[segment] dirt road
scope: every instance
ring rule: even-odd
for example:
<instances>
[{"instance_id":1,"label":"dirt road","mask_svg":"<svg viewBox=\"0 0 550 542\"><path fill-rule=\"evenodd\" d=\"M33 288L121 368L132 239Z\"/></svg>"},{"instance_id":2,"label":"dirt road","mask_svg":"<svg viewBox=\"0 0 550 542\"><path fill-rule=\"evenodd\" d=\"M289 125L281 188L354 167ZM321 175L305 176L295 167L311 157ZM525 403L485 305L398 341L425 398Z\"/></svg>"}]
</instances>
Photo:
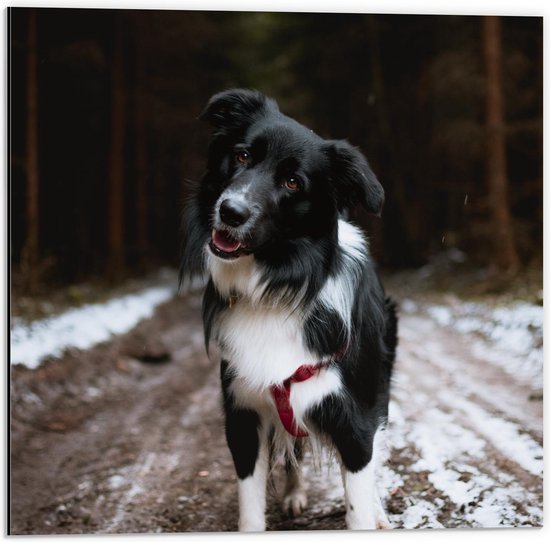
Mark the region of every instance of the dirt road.
<instances>
[{"instance_id":1,"label":"dirt road","mask_svg":"<svg viewBox=\"0 0 550 542\"><path fill-rule=\"evenodd\" d=\"M236 482L231 460L224 440L217 367L204 354L198 295L170 300L129 333L85 351L66 352L62 358L47 361L34 371L17 365L12 372L11 475L11 534L231 531L237 528ZM399 354L390 413L390 459L380 475L390 519L396 528L449 527L540 526L542 522L542 389L531 378L518 379L509 365L489 362L482 355L483 338L445 326L423 304L411 303L401 313ZM276 479L270 490L268 522L269 530L344 529L343 497L338 469L327 460L320 472L307 463L310 505L304 516L294 519L282 516L276 503L281 481Z\"/></svg>"}]
</instances>

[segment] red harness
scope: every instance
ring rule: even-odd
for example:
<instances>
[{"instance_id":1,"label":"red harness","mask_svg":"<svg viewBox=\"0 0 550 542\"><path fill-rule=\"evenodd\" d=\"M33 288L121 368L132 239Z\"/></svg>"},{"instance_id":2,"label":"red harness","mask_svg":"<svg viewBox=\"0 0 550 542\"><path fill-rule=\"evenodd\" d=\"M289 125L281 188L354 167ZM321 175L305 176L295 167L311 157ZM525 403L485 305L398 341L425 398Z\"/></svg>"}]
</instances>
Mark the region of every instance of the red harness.
<instances>
[{"instance_id":1,"label":"red harness","mask_svg":"<svg viewBox=\"0 0 550 542\"><path fill-rule=\"evenodd\" d=\"M270 391L274 400L280 420L286 431L294 437L306 437L310 435L297 425L292 407L290 403L290 396L291 384L305 381L315 375L322 369L329 366L335 360L341 359L347 350L347 347L339 351L330 361L316 365L302 365L288 378L284 380L282 384L270 386Z\"/></svg>"}]
</instances>

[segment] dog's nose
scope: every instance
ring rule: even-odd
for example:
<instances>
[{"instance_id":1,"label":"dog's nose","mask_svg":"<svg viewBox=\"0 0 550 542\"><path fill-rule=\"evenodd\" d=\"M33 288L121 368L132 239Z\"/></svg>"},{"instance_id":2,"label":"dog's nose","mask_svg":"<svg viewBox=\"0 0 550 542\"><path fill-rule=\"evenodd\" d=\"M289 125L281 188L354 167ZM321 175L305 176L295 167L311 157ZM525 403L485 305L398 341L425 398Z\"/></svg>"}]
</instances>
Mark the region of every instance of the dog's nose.
<instances>
[{"instance_id":1,"label":"dog's nose","mask_svg":"<svg viewBox=\"0 0 550 542\"><path fill-rule=\"evenodd\" d=\"M227 225L234 227L240 226L246 222L250 216L250 212L244 202L226 199L221 203L219 212L221 220Z\"/></svg>"}]
</instances>

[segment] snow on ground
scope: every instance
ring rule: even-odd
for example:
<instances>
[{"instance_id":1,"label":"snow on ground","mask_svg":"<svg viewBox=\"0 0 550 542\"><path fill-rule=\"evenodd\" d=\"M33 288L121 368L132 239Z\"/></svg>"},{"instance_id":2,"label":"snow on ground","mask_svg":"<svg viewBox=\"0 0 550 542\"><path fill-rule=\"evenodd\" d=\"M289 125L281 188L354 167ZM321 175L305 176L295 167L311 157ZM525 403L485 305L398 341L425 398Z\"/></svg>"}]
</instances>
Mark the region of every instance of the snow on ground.
<instances>
[{"instance_id":1,"label":"snow on ground","mask_svg":"<svg viewBox=\"0 0 550 542\"><path fill-rule=\"evenodd\" d=\"M405 313L424 313L440 325L471 336L473 353L489 362L499 366L509 373L525 382L533 383L540 387L542 380L543 354L542 347L544 310L542 306L519 302L507 306L495 307L483 303L465 302L467 303L454 302L448 305L420 303L407 299L400 306Z\"/></svg>"},{"instance_id":2,"label":"snow on ground","mask_svg":"<svg viewBox=\"0 0 550 542\"><path fill-rule=\"evenodd\" d=\"M409 497L410 505L402 515L390 515L390 521L405 528L439 528L443 527L437 516L446 500L451 511L448 526L467 526L488 528L523 525L529 522L542 523L542 509L537 496L522 486L514 476L496 469L487 444L502 446L503 456L516 462L527 471L542 477L542 448L526 435L519 434L520 427L495 417L491 418L479 407L468 401L459 399L447 391L437 395L438 399L445 395L450 403L474 412L468 412L477 432L468 428L454 415L443 411L439 404L435 405L428 395L416 392L405 392L398 386L395 400L391 402L389 435L393 449L415 450L418 455L416 462L399 471L398 475L406 479L414 473L427 473L427 481L444 496L439 503L425 491L413 498ZM399 483L385 475L382 479L382 495L387 496ZM410 403L414 399L419 411L423 411L421 417L406 407L407 415L402 414L400 405ZM527 514L520 509L525 503L533 504Z\"/></svg>"},{"instance_id":3,"label":"snow on ground","mask_svg":"<svg viewBox=\"0 0 550 542\"><path fill-rule=\"evenodd\" d=\"M400 352L390 407L389 436L393 438L392 447L409 455L412 449L417 454L416 461L398 473L405 479L413 472L424 473L432 487L441 494L450 517L445 520L446 526L497 527L532 525L542 525L542 502L539 492L542 488L543 449L534 435L542 435L542 419L533 415L521 400L530 392L542 389L542 340L543 308L523 303L499 308L477 303L452 303L446 306L406 300L401 306ZM441 528L441 506L434 508L434 496L423 499L421 492L402 514L389 518L407 528ZM503 461L516 465L509 470L501 467Z\"/></svg>"},{"instance_id":4,"label":"snow on ground","mask_svg":"<svg viewBox=\"0 0 550 542\"><path fill-rule=\"evenodd\" d=\"M16 324L11 331L11 364L24 364L30 368L36 368L45 357L61 355L66 348L87 349L100 342L107 340L113 335L127 332L141 320L149 317L153 314L155 307L171 298L176 292L175 287L153 287L138 293L111 300L103 304L90 304L70 310L57 316L35 321L30 324Z\"/></svg>"}]
</instances>

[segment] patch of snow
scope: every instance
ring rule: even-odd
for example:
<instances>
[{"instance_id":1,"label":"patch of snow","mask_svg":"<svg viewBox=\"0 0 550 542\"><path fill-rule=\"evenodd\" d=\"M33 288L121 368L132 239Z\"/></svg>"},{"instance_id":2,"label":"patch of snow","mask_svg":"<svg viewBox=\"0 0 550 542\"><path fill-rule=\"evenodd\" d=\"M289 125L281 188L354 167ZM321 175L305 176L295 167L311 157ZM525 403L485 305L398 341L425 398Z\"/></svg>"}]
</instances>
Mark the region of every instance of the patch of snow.
<instances>
[{"instance_id":1,"label":"patch of snow","mask_svg":"<svg viewBox=\"0 0 550 542\"><path fill-rule=\"evenodd\" d=\"M392 385L388 434L392 448L401 450L412 464L388 464L386 469L394 469L395 480L385 474L382 479L388 494L380 493L385 501L396 480L414 480L419 472L441 496L429 497L430 491L421 485L403 498L408 504L402 514L390 515L391 522L408 529L442 527L440 520L449 526L464 526L490 528L542 524L541 496L527 488L514 469L508 470L496 463L492 449L533 475L541 477L543 464L542 447L524 429L532 429L535 434L542 432L542 425L533 413L521 413L522 403L513 401L514 390L499 368L513 375L514 381L539 390L542 386L542 335L543 311L541 307L525 304L494 308L485 304L454 301L446 305L432 305L405 299L403 325L400 329L401 357ZM457 349L445 344L439 325L464 336L464 341L457 341ZM501 379L492 380L490 375L501 375ZM456 352L466 354L467 363ZM437 516L444 507L445 516ZM476 373L477 363L483 371Z\"/></svg>"},{"instance_id":2,"label":"patch of snow","mask_svg":"<svg viewBox=\"0 0 550 542\"><path fill-rule=\"evenodd\" d=\"M386 433L386 439L389 447L395 449L402 449L406 447L407 443L404 436L405 434L405 419L400 405L394 400L390 400L388 416L388 429Z\"/></svg>"},{"instance_id":3,"label":"patch of snow","mask_svg":"<svg viewBox=\"0 0 550 542\"><path fill-rule=\"evenodd\" d=\"M474 475L467 481L459 479L463 476L463 473L457 471L455 464L451 468L443 469L439 469L429 474L428 478L435 488L442 490L456 505L465 505L478 499L484 490L492 488L496 481L482 474L473 467L469 466L467 472Z\"/></svg>"},{"instance_id":4,"label":"patch of snow","mask_svg":"<svg viewBox=\"0 0 550 542\"><path fill-rule=\"evenodd\" d=\"M465 518L474 527L491 528L530 525L542 525L543 518L541 509L530 506L525 507L526 494L523 489L516 486L514 487L497 487L485 493L478 504L466 513ZM526 513L522 512L524 508ZM519 502L519 510L517 505Z\"/></svg>"},{"instance_id":5,"label":"patch of snow","mask_svg":"<svg viewBox=\"0 0 550 542\"><path fill-rule=\"evenodd\" d=\"M446 252L446 254L448 258L451 262L458 263L464 263L468 258L466 254L462 251L458 249L455 247L450 247Z\"/></svg>"},{"instance_id":6,"label":"patch of snow","mask_svg":"<svg viewBox=\"0 0 550 542\"><path fill-rule=\"evenodd\" d=\"M427 309L428 314L439 324L443 326L448 326L452 323L453 319L453 315L452 311L449 307L443 306L429 306Z\"/></svg>"},{"instance_id":7,"label":"patch of snow","mask_svg":"<svg viewBox=\"0 0 550 542\"><path fill-rule=\"evenodd\" d=\"M443 528L443 526L437 519L438 509L434 504L428 501L422 500L407 507L402 516L401 517L404 529L425 528Z\"/></svg>"},{"instance_id":8,"label":"patch of snow","mask_svg":"<svg viewBox=\"0 0 550 542\"><path fill-rule=\"evenodd\" d=\"M399 306L400 312L409 313L413 313L417 312L418 308L418 304L413 301L413 300L406 298L401 301Z\"/></svg>"},{"instance_id":9,"label":"patch of snow","mask_svg":"<svg viewBox=\"0 0 550 542\"><path fill-rule=\"evenodd\" d=\"M529 385L535 389L542 389L543 383L543 355L542 350L535 349L523 356L506 353L500 346L491 346L480 340L474 338L471 342L472 353L477 357L503 369L507 373L516 378L521 382Z\"/></svg>"},{"instance_id":10,"label":"patch of snow","mask_svg":"<svg viewBox=\"0 0 550 542\"><path fill-rule=\"evenodd\" d=\"M377 482L381 498L384 502L389 498L390 492L396 488L401 487L404 485L403 479L391 468L385 464L379 466L377 474Z\"/></svg>"},{"instance_id":11,"label":"patch of snow","mask_svg":"<svg viewBox=\"0 0 550 542\"><path fill-rule=\"evenodd\" d=\"M393 399L390 405L390 422L389 435L401 433L405 437L398 437L397 442L404 438L408 447L418 452L416 462L402 470L400 465L389 465L405 478L411 471L426 472L431 485L443 493L454 506L451 510L451 524L455 520L473 527L490 527L529 524L540 524L541 510L535 506L531 519L520 514L518 504L537 503L538 497L519 485L514 477L501 471L494 473L491 464L485 464L487 455L486 442L496 445L487 433L493 436L499 429L503 429L502 441L512 441L506 449L496 446L501 452L531 471L542 466L542 458L536 455L543 450L526 435L520 434L518 425L494 417L496 425L490 430L481 431L476 424L469 428L463 426L462 414L466 414L467 421L474 419L483 426L487 426L487 418L491 416L481 408L447 389L433 395L405 386L398 385L393 388ZM406 509L402 516L391 516L392 523L402 522L404 528L428 528L438 526L437 514L430 514L442 508L424 500L417 501L418 496L411 497L412 506ZM438 389L427 374L423 375L428 388ZM446 413L442 405L451 408L451 413ZM391 486L385 485L389 493Z\"/></svg>"},{"instance_id":12,"label":"patch of snow","mask_svg":"<svg viewBox=\"0 0 550 542\"><path fill-rule=\"evenodd\" d=\"M136 496L144 492L144 489L140 484L133 482L129 490L126 494L126 499L130 500Z\"/></svg>"},{"instance_id":13,"label":"patch of snow","mask_svg":"<svg viewBox=\"0 0 550 542\"><path fill-rule=\"evenodd\" d=\"M409 432L407 438L421 453L422 457L423 469L434 471L441 468L446 469L446 462L460 458L467 457L481 458L484 454L485 442L471 431L465 428L451 415L442 411L437 407L426 409L422 420L416 422Z\"/></svg>"},{"instance_id":14,"label":"patch of snow","mask_svg":"<svg viewBox=\"0 0 550 542\"><path fill-rule=\"evenodd\" d=\"M440 369L446 376L447 385L456 392L465 397L477 396L507 417L521 422L523 426L537 434L542 434L542 419L534 416L524 408L522 403L510 401L510 388L497 379L493 380L485 378L481 379L472 369L472 365L466 365L464 359L451 353L441 341L424 341L406 346L418 365L420 359L424 363L428 363ZM411 340L418 329L418 324L432 323L428 320L414 320L414 328L409 321L409 329L401 329L401 337ZM399 372L394 380L394 385L398 385L402 388L406 387L408 375ZM433 371L424 371L434 389L439 388L443 380L439 377L439 382L433 380ZM477 351L477 344L483 340L472 337L469 343L474 355ZM487 359L487 356L476 356L480 363ZM536 389L538 389L534 381L529 384ZM520 367L525 370L528 364L524 364ZM431 333L430 329L422 332ZM516 373L514 380L519 380ZM517 372L524 374L524 370ZM391 404L390 406L390 420L391 418ZM486 344L485 349L490 350Z\"/></svg>"},{"instance_id":15,"label":"patch of snow","mask_svg":"<svg viewBox=\"0 0 550 542\"><path fill-rule=\"evenodd\" d=\"M37 405L39 405L44 404L42 400L39 396L34 393L29 391L24 394L23 394L22 398L25 402L30 403Z\"/></svg>"},{"instance_id":16,"label":"patch of snow","mask_svg":"<svg viewBox=\"0 0 550 542\"><path fill-rule=\"evenodd\" d=\"M124 519L124 517L128 512L127 508L135 497L146 491L145 480L157 458L157 454L153 452L146 453L144 452L136 459L135 463L120 470L125 474L115 474L109 478L108 483L112 489L117 489L130 483L130 487L123 492L118 502L112 518L106 528L107 533L115 532ZM98 504L103 499L103 495L100 494L97 500Z\"/></svg>"},{"instance_id":17,"label":"patch of snow","mask_svg":"<svg viewBox=\"0 0 550 542\"><path fill-rule=\"evenodd\" d=\"M119 475L112 475L108 480L108 484L111 489L117 489L121 487L126 484L126 480L123 476Z\"/></svg>"},{"instance_id":18,"label":"patch of snow","mask_svg":"<svg viewBox=\"0 0 550 542\"><path fill-rule=\"evenodd\" d=\"M459 506L477 499L485 490L493 485L495 481L479 473L474 467L470 467L467 472L476 474L463 479L464 469L457 469L456 465L477 458L483 458L485 443L472 432L464 428L454 420L452 416L435 408L426 409L422 422L417 420L411 428L406 438L415 446L420 456L417 462L410 466L410 470L419 472L427 471L429 480L432 485L449 497L452 502Z\"/></svg>"},{"instance_id":19,"label":"patch of snow","mask_svg":"<svg viewBox=\"0 0 550 542\"><path fill-rule=\"evenodd\" d=\"M509 504L507 501L499 502L498 498L495 498L494 493L490 493L489 498L483 499L479 505L477 506L466 516L467 520L472 522L474 527L494 528L503 526L502 522L503 518L502 517L504 510L508 508Z\"/></svg>"},{"instance_id":20,"label":"patch of snow","mask_svg":"<svg viewBox=\"0 0 550 542\"><path fill-rule=\"evenodd\" d=\"M426 305L425 309L429 316L442 327L449 327L462 334L471 334L472 348L475 355L500 367L510 374L516 376L538 388L542 388L543 350L542 352L544 311L543 307L526 303L516 303L510 306L494 308L482 303L454 303L450 306L438 305Z\"/></svg>"},{"instance_id":21,"label":"patch of snow","mask_svg":"<svg viewBox=\"0 0 550 542\"><path fill-rule=\"evenodd\" d=\"M99 397L103 394L101 390L95 387L91 386L87 388L85 393L87 398L94 399Z\"/></svg>"},{"instance_id":22,"label":"patch of snow","mask_svg":"<svg viewBox=\"0 0 550 542\"><path fill-rule=\"evenodd\" d=\"M156 306L170 299L175 293L175 287L154 287L137 294L129 295L109 301L103 304L91 304L69 310L60 315L33 322L29 325L17 324L11 331L11 363L24 365L30 368L36 368L44 358L51 356L60 356L66 348L87 349L98 343L108 340L112 335L124 333L136 325L139 321L152 315Z\"/></svg>"},{"instance_id":23,"label":"patch of snow","mask_svg":"<svg viewBox=\"0 0 550 542\"><path fill-rule=\"evenodd\" d=\"M543 470L543 448L529 436L521 432L520 427L513 423L493 416L478 405L447 392L444 398L455 408L462 410L467 416L471 425L503 454L532 474L541 477Z\"/></svg>"}]
</instances>

